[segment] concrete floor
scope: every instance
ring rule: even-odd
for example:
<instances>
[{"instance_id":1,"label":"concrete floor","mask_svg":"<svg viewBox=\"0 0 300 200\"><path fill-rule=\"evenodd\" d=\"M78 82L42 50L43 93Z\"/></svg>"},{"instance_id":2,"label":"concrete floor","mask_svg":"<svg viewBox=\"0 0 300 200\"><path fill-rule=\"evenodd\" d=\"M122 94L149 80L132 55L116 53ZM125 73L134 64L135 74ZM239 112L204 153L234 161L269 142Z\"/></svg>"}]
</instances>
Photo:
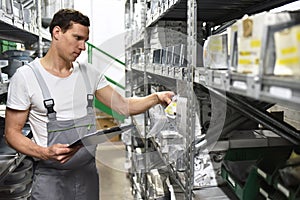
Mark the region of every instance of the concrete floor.
<instances>
[{"instance_id":1,"label":"concrete floor","mask_svg":"<svg viewBox=\"0 0 300 200\"><path fill-rule=\"evenodd\" d=\"M98 145L96 157L97 159L97 165L99 170L100 178L100 200L132 200L134 199L131 193L131 188L129 179L126 176L128 171L124 168L125 158L125 145L121 142L106 142Z\"/></svg>"}]
</instances>

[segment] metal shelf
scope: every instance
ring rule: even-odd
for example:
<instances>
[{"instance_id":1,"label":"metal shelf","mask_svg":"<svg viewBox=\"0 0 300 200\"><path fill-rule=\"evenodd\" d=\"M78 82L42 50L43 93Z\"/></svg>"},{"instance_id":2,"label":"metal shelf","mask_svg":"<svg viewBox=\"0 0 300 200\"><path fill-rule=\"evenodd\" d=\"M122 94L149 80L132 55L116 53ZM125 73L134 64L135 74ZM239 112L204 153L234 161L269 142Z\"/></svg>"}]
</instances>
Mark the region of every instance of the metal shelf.
<instances>
[{"instance_id":1,"label":"metal shelf","mask_svg":"<svg viewBox=\"0 0 300 200\"><path fill-rule=\"evenodd\" d=\"M261 78L257 75L251 75L231 73L227 70L212 70L201 68L196 68L194 75L194 82L202 85L206 87L209 87L223 91L241 95L251 98L272 103L280 103L292 107L299 108L300 102L300 82L299 77L291 77L269 76L264 76ZM155 77L163 83L169 83L178 80L186 80L187 68L181 68L169 66L157 65L152 65L146 70L150 77ZM133 69L143 74L143 69L137 68Z\"/></svg>"},{"instance_id":2,"label":"metal shelf","mask_svg":"<svg viewBox=\"0 0 300 200\"><path fill-rule=\"evenodd\" d=\"M135 49L139 48L143 48L144 46L144 31L146 30L142 29L138 31L138 34L137 32L135 36L132 36L131 40L128 45L127 43L125 46L125 50Z\"/></svg>"},{"instance_id":3,"label":"metal shelf","mask_svg":"<svg viewBox=\"0 0 300 200\"><path fill-rule=\"evenodd\" d=\"M170 77L165 75L159 74L148 72L147 73L147 77L148 75L149 82L153 83L157 83L162 85L167 88L174 90L176 89L176 80L180 80L182 79L170 78Z\"/></svg>"},{"instance_id":4,"label":"metal shelf","mask_svg":"<svg viewBox=\"0 0 300 200\"><path fill-rule=\"evenodd\" d=\"M213 0L197 0L198 12L197 10L198 16L198 21L212 22L215 26L241 17L246 14L250 15L256 13L269 10L275 7L278 7L291 2L293 2L296 0L231 0L227 1Z\"/></svg>"},{"instance_id":5,"label":"metal shelf","mask_svg":"<svg viewBox=\"0 0 300 200\"><path fill-rule=\"evenodd\" d=\"M281 104L290 106L291 107L299 108L300 102L300 81L299 77L284 77L268 76L264 76L262 79L262 83L260 95L260 98L267 101L274 101Z\"/></svg>"},{"instance_id":6,"label":"metal shelf","mask_svg":"<svg viewBox=\"0 0 300 200\"><path fill-rule=\"evenodd\" d=\"M208 88L210 95L221 100L222 101L226 101L227 105L241 113L243 115L255 121L285 139L296 145L300 145L300 132L290 125L283 121L278 120L273 117L270 113L264 110L257 108L250 99L248 99L244 96L227 93L225 94L219 91L212 88Z\"/></svg>"},{"instance_id":7,"label":"metal shelf","mask_svg":"<svg viewBox=\"0 0 300 200\"><path fill-rule=\"evenodd\" d=\"M227 185L223 185L221 186L215 186L203 188L196 190L193 191L193 200L209 200L213 199L232 200L238 200L238 198L233 193ZM185 198L184 193L176 192L174 192L174 197L175 195L176 200L184 200Z\"/></svg>"},{"instance_id":8,"label":"metal shelf","mask_svg":"<svg viewBox=\"0 0 300 200\"><path fill-rule=\"evenodd\" d=\"M250 98L273 103L279 103L290 107L299 108L300 102L300 82L299 77L291 77L269 76L262 76L262 78L257 75L247 75L243 74L231 73L226 70L205 70L204 74L197 74L197 77L202 77L202 79L199 78L195 79L195 83L199 83L205 86L211 87L220 90L249 97Z\"/></svg>"},{"instance_id":9,"label":"metal shelf","mask_svg":"<svg viewBox=\"0 0 300 200\"><path fill-rule=\"evenodd\" d=\"M250 15L264 11L290 3L297 0L232 0L228 1L212 0L197 0L197 20L200 21L212 23L214 25L219 25L229 21L234 20L241 17L246 14ZM151 19L148 19L147 26L151 26L160 20L180 20L187 21L187 0L179 0L171 1L169 1L170 8L163 10L160 9L160 13L154 14Z\"/></svg>"},{"instance_id":10,"label":"metal shelf","mask_svg":"<svg viewBox=\"0 0 300 200\"><path fill-rule=\"evenodd\" d=\"M49 31L41 27L41 31L36 24L35 26L26 22L22 20L20 20L13 16L13 14L9 14L4 11L0 8L0 38L3 39L11 41L23 43L28 44L32 44L39 41L39 34L41 34L42 39L45 41L51 41L51 37ZM27 0L29 1L23 1L22 3L24 7L30 6L34 5L32 0Z\"/></svg>"},{"instance_id":11,"label":"metal shelf","mask_svg":"<svg viewBox=\"0 0 300 200\"><path fill-rule=\"evenodd\" d=\"M132 67L132 71L133 71L138 74L138 75L143 76L143 75L144 71L143 73L144 69L143 70L144 66L140 65L133 65Z\"/></svg>"},{"instance_id":12,"label":"metal shelf","mask_svg":"<svg viewBox=\"0 0 300 200\"><path fill-rule=\"evenodd\" d=\"M170 66L166 66L158 64L151 64L147 70L147 73L151 74L155 76L159 76L167 78L171 80L171 79L178 80L186 80L187 68L185 67Z\"/></svg>"},{"instance_id":13,"label":"metal shelf","mask_svg":"<svg viewBox=\"0 0 300 200\"><path fill-rule=\"evenodd\" d=\"M0 35L1 39L4 39L17 42L25 42L29 44L31 44L38 41L38 36L36 33L32 33L25 30L19 28L0 19L0 31L1 29Z\"/></svg>"},{"instance_id":14,"label":"metal shelf","mask_svg":"<svg viewBox=\"0 0 300 200\"><path fill-rule=\"evenodd\" d=\"M221 70L207 69L199 67L193 68L194 66L198 66L197 61L198 49L191 38L197 37L198 28L197 23L206 22L208 28L219 25L222 27L226 27L246 14L250 15L278 7L297 0L230 0L226 1L214 0L169 0L155 10L151 15L147 15L146 27L155 26L160 20L181 21L186 21L188 38L187 47L187 59L190 63L185 67L169 66L147 62L140 66L137 63L133 68L132 72L145 79L145 85L153 84L156 81L164 85L171 85L176 88L180 82L185 82L186 93L183 94L188 97L187 109L192 111L195 107L194 94L201 99L197 91L193 91L193 87L201 87L201 93L206 93L223 102L235 111L226 122L223 133L230 135L237 127L250 119L277 134L276 137L248 138L235 138L225 137L216 144L220 151L225 151L229 148L242 148L246 146L260 146L273 144L280 145L300 144L300 136L299 132L284 122L277 120L268 114L267 109L274 104L279 103L286 105L290 105L299 108L300 102L300 82L298 77L280 77L256 75L239 74L228 70ZM196 191L192 183L194 172L193 165L194 157L193 152L198 149L187 147L187 153L185 161L188 167L184 173L186 184L179 183L183 192L175 193L176 199L209 199L213 198L228 199L236 199L236 197L226 186L202 188ZM187 143L192 145L195 141L194 135L195 129L194 125L195 112L187 112L187 124L186 137ZM145 34L145 39L137 43L134 41L130 47L149 47L149 36ZM159 152L160 148L154 138L151 138L151 142L155 147ZM176 172L169 168L170 176L176 179ZM166 161L161 152L160 155L168 167L172 167ZM150 50L145 48L145 55L151 54ZM172 185L177 185L173 181Z\"/></svg>"},{"instance_id":15,"label":"metal shelf","mask_svg":"<svg viewBox=\"0 0 300 200\"><path fill-rule=\"evenodd\" d=\"M184 22L187 18L187 0L169 0L168 5L165 6L167 7L161 8L159 9L158 13L154 13L151 17L151 19L147 19L147 23L146 26L149 27L153 25L160 20L184 20Z\"/></svg>"},{"instance_id":16,"label":"metal shelf","mask_svg":"<svg viewBox=\"0 0 300 200\"><path fill-rule=\"evenodd\" d=\"M181 80L184 78L180 78L178 75L178 78L172 77L167 74L163 74L163 71L162 71L159 73L155 73L150 69L146 69L150 71L146 71L149 81L152 83L156 82L161 84L167 87L173 89L177 89L173 87L176 87L176 80ZM131 70L138 76L143 76L144 74L144 72L141 66L136 66ZM171 73L174 74L174 71ZM174 66L173 69L171 70L174 70Z\"/></svg>"},{"instance_id":17,"label":"metal shelf","mask_svg":"<svg viewBox=\"0 0 300 200\"><path fill-rule=\"evenodd\" d=\"M193 198L196 200L205 200L214 199L231 200L238 200L238 199L231 191L228 187L224 185L225 186L217 187L213 187L201 188L201 190L194 190L195 197Z\"/></svg>"}]
</instances>

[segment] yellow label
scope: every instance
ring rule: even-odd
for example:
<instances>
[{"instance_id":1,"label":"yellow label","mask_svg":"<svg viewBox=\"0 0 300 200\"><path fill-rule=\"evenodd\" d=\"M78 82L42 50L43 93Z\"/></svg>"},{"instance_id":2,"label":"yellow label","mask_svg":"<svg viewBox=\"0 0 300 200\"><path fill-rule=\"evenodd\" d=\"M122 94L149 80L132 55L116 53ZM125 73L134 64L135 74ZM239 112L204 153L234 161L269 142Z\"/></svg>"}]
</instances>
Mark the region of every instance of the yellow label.
<instances>
[{"instance_id":1,"label":"yellow label","mask_svg":"<svg viewBox=\"0 0 300 200\"><path fill-rule=\"evenodd\" d=\"M210 50L213 51L217 52L221 52L223 47L222 46L222 45L217 46L219 45L212 45L211 47L210 45Z\"/></svg>"},{"instance_id":2,"label":"yellow label","mask_svg":"<svg viewBox=\"0 0 300 200\"><path fill-rule=\"evenodd\" d=\"M209 47L211 51L214 51L221 52L223 48L222 42L222 38L220 37L212 37L211 40L210 44L209 42Z\"/></svg>"},{"instance_id":3,"label":"yellow label","mask_svg":"<svg viewBox=\"0 0 300 200\"><path fill-rule=\"evenodd\" d=\"M247 65L252 64L252 61L248 59L239 59L238 62L240 65Z\"/></svg>"},{"instance_id":4,"label":"yellow label","mask_svg":"<svg viewBox=\"0 0 300 200\"><path fill-rule=\"evenodd\" d=\"M297 32L296 35L297 41L300 42L300 32Z\"/></svg>"},{"instance_id":5,"label":"yellow label","mask_svg":"<svg viewBox=\"0 0 300 200\"><path fill-rule=\"evenodd\" d=\"M259 63L259 59L254 59L253 61L249 59L239 59L238 62L239 65L249 65L253 64L258 65Z\"/></svg>"},{"instance_id":6,"label":"yellow label","mask_svg":"<svg viewBox=\"0 0 300 200\"><path fill-rule=\"evenodd\" d=\"M243 51L239 52L239 55L244 56L249 56L253 53L252 52L246 51Z\"/></svg>"},{"instance_id":7,"label":"yellow label","mask_svg":"<svg viewBox=\"0 0 300 200\"><path fill-rule=\"evenodd\" d=\"M295 47L287 47L289 48L285 48L281 50L281 54L284 55L295 53L297 52L297 48Z\"/></svg>"},{"instance_id":8,"label":"yellow label","mask_svg":"<svg viewBox=\"0 0 300 200\"><path fill-rule=\"evenodd\" d=\"M300 26L295 26L275 33L274 35L276 51L276 61L274 69L274 74L277 75L288 75L299 76L300 72L299 68L300 64Z\"/></svg>"},{"instance_id":9,"label":"yellow label","mask_svg":"<svg viewBox=\"0 0 300 200\"><path fill-rule=\"evenodd\" d=\"M292 57L294 58L280 59L278 60L278 64L282 65L286 65L288 66L292 65L297 64L299 63L300 59L299 57Z\"/></svg>"},{"instance_id":10,"label":"yellow label","mask_svg":"<svg viewBox=\"0 0 300 200\"><path fill-rule=\"evenodd\" d=\"M259 40L252 40L250 44L251 47L253 48L257 48L261 46L261 41Z\"/></svg>"}]
</instances>

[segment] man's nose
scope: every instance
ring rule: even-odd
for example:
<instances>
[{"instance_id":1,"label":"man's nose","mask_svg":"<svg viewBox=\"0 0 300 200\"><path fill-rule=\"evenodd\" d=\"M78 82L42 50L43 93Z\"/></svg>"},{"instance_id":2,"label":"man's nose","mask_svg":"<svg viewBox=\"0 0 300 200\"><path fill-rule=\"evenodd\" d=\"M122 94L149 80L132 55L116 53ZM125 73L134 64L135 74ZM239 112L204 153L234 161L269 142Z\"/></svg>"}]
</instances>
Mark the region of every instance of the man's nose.
<instances>
[{"instance_id":1,"label":"man's nose","mask_svg":"<svg viewBox=\"0 0 300 200\"><path fill-rule=\"evenodd\" d=\"M80 42L80 49L83 51L87 50L86 49L86 45L84 41L82 42Z\"/></svg>"}]
</instances>

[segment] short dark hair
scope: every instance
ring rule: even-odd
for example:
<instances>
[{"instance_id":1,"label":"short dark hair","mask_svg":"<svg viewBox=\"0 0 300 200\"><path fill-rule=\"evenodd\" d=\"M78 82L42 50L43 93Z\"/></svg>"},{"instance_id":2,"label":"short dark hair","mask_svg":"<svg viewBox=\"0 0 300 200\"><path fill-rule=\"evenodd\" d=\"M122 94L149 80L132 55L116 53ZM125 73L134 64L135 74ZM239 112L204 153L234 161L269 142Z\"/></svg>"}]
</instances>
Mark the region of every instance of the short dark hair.
<instances>
[{"instance_id":1,"label":"short dark hair","mask_svg":"<svg viewBox=\"0 0 300 200\"><path fill-rule=\"evenodd\" d=\"M76 10L72 9L60 9L59 11L55 13L50 23L49 30L52 37L52 32L55 26L58 26L63 30L61 31L66 32L73 24L74 23L78 23L85 26L89 27L90 25L90 21L88 17L80 12Z\"/></svg>"}]
</instances>

